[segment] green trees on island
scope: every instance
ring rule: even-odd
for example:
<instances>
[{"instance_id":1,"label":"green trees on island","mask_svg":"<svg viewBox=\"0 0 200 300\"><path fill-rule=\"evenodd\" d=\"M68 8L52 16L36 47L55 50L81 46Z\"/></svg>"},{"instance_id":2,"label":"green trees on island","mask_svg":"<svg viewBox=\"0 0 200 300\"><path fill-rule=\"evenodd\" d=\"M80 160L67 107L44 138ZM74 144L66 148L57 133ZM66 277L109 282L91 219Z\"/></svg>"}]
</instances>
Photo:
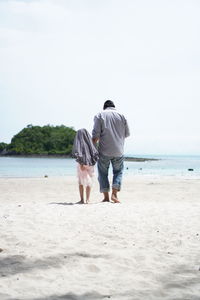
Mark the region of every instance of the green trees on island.
<instances>
[{"instance_id":1,"label":"green trees on island","mask_svg":"<svg viewBox=\"0 0 200 300\"><path fill-rule=\"evenodd\" d=\"M0 152L4 150L5 149L7 149L5 148L9 145L3 142L1 142L0 145Z\"/></svg>"},{"instance_id":2,"label":"green trees on island","mask_svg":"<svg viewBox=\"0 0 200 300\"><path fill-rule=\"evenodd\" d=\"M6 148L6 154L19 155L63 155L69 155L71 154L73 142L76 132L72 127L67 127L63 125L59 126L55 126L47 125L42 127L38 126L29 125L23 129L17 134L13 137L10 144L0 143L0 152Z\"/></svg>"}]
</instances>

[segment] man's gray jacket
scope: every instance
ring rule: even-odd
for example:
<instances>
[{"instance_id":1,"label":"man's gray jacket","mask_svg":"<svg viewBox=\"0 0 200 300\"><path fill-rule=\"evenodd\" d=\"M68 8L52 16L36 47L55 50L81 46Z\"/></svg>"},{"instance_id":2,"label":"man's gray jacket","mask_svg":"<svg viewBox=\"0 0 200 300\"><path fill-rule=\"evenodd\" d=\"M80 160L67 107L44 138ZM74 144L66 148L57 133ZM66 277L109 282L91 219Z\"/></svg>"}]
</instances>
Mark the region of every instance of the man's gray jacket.
<instances>
[{"instance_id":1,"label":"man's gray jacket","mask_svg":"<svg viewBox=\"0 0 200 300\"><path fill-rule=\"evenodd\" d=\"M92 139L99 138L99 145L98 149L100 154L111 157L119 157L123 155L124 151L124 139L130 135L129 127L126 118L113 107L110 107L97 114L94 118L94 125L92 133Z\"/></svg>"}]
</instances>

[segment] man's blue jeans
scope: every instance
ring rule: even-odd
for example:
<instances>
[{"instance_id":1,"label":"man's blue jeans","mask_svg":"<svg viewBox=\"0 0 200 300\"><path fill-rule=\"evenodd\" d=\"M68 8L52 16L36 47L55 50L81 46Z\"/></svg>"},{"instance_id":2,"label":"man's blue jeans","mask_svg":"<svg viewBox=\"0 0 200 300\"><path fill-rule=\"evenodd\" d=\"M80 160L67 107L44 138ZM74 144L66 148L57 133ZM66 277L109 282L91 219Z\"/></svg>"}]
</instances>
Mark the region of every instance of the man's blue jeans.
<instances>
[{"instance_id":1,"label":"man's blue jeans","mask_svg":"<svg viewBox=\"0 0 200 300\"><path fill-rule=\"evenodd\" d=\"M124 165L124 158L123 156L119 157L110 157L102 155L100 155L98 162L98 178L100 186L100 192L109 192L110 190L110 185L108 177L108 175L110 163L112 164L113 173L112 188L116 189L116 190L120 191L121 187L122 177Z\"/></svg>"}]
</instances>

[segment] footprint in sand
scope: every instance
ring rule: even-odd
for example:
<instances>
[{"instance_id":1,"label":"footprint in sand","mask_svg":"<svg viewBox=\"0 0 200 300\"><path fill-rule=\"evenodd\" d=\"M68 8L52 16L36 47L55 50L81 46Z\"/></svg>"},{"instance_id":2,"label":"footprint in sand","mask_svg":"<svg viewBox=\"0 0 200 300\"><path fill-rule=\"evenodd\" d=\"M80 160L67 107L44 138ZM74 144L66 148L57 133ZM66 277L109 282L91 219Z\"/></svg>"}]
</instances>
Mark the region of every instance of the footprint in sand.
<instances>
[{"instance_id":1,"label":"footprint in sand","mask_svg":"<svg viewBox=\"0 0 200 300\"><path fill-rule=\"evenodd\" d=\"M97 266L92 264L93 265L89 265L88 268L89 271L96 273L100 272L100 270Z\"/></svg>"}]
</instances>

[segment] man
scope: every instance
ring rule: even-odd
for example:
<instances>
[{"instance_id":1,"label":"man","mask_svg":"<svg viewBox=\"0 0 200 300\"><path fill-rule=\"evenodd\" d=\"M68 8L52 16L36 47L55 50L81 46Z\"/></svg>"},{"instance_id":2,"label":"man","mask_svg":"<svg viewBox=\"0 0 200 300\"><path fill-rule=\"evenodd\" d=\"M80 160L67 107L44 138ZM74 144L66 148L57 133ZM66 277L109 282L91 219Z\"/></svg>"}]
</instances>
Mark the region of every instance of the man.
<instances>
[{"instance_id":1,"label":"man","mask_svg":"<svg viewBox=\"0 0 200 300\"><path fill-rule=\"evenodd\" d=\"M103 111L98 114L94 117L94 125L92 133L92 136L94 144L98 144L99 157L98 164L98 178L100 186L100 192L104 194L103 202L109 202L110 200L109 196L110 186L108 175L109 168L110 162L112 165L113 172L112 189L111 200L116 203L120 202L117 196L118 191L120 191L121 187L122 176L124 164L124 159L123 155L124 151L124 139L130 135L129 129L127 121L124 116L117 111L114 104L111 100L107 100L104 104Z\"/></svg>"}]
</instances>

